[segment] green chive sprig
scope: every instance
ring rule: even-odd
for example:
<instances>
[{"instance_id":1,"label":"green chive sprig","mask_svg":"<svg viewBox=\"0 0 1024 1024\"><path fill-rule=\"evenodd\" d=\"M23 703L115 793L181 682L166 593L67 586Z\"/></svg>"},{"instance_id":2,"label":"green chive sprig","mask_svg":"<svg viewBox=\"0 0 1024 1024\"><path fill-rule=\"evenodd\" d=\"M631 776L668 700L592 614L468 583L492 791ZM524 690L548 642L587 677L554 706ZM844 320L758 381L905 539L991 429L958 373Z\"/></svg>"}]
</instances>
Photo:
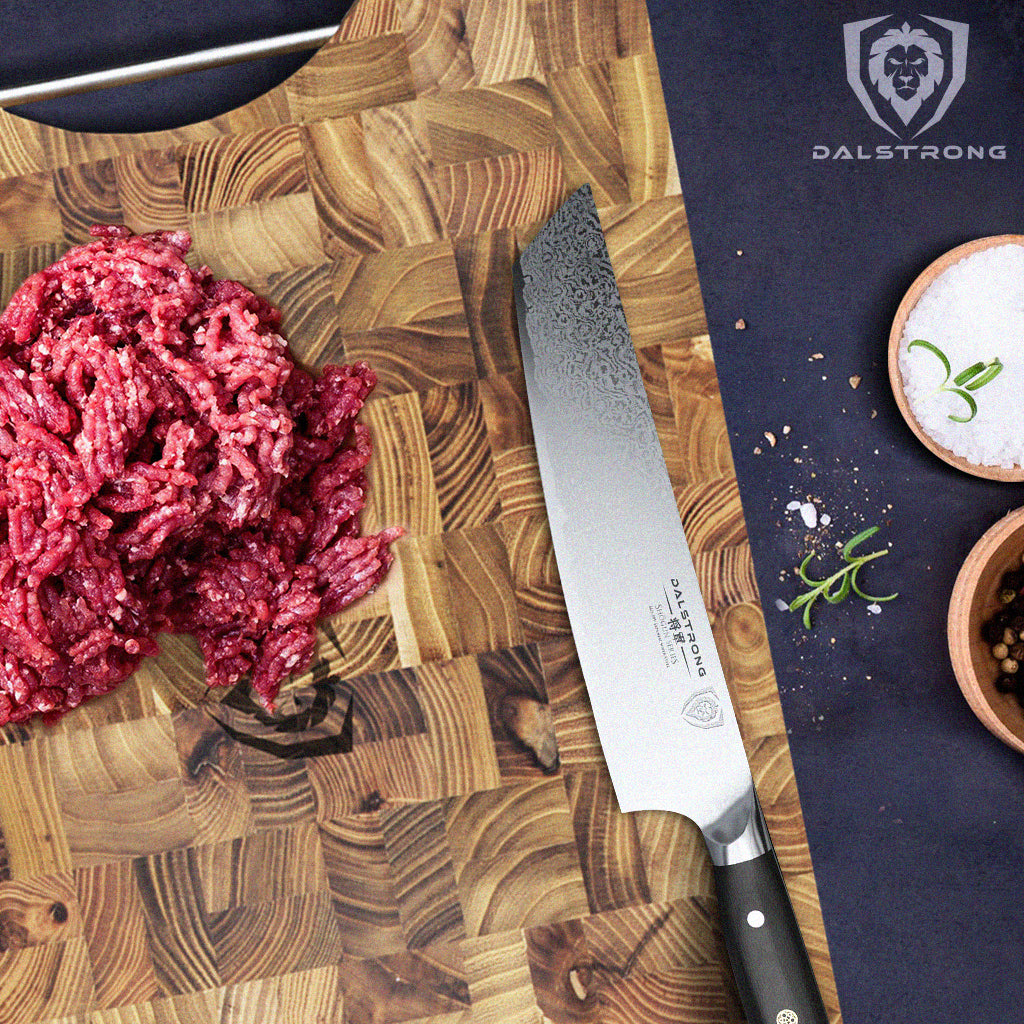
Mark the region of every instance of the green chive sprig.
<instances>
[{"instance_id":1,"label":"green chive sprig","mask_svg":"<svg viewBox=\"0 0 1024 1024\"><path fill-rule=\"evenodd\" d=\"M884 548L868 554L854 555L854 549L878 532L878 526L872 526L855 535L843 547L841 552L845 565L824 579L814 579L808 573L808 568L815 555L813 550L805 557L798 570L799 577L809 589L793 600L789 605L790 612L803 608L802 622L808 630L812 627L811 608L820 597L830 604L837 604L846 599L851 592L868 602L887 602L897 597L898 593L882 596L874 596L865 592L858 583L857 575L865 564L887 554L889 550Z\"/></svg>"},{"instance_id":2,"label":"green chive sprig","mask_svg":"<svg viewBox=\"0 0 1024 1024\"><path fill-rule=\"evenodd\" d=\"M957 395L965 401L970 411L970 415L960 416L949 413L948 418L954 422L965 423L973 419L978 410L977 404L972 394L993 380L1003 370L1003 365L997 356L988 362L978 361L962 370L950 381L952 370L949 360L945 354L939 347L924 339L915 339L908 344L908 350L915 347L921 347L934 354L941 362L945 371L945 377L938 390L945 391Z\"/></svg>"}]
</instances>

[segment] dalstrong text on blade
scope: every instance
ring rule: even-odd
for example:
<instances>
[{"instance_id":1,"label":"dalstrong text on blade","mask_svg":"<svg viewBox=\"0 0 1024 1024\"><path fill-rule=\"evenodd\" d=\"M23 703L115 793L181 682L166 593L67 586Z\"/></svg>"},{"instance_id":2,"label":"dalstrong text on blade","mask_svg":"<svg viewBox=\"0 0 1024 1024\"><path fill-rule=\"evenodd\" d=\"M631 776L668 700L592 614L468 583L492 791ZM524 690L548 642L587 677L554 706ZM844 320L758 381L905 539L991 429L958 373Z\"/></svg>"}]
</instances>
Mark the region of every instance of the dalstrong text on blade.
<instances>
[{"instance_id":1,"label":"dalstrong text on blade","mask_svg":"<svg viewBox=\"0 0 1024 1024\"><path fill-rule=\"evenodd\" d=\"M707 671L701 647L686 604L686 598L680 578L671 578L663 590L665 601L664 607L657 603L650 605L649 609L661 647L666 666L676 665L681 659L690 678L706 678Z\"/></svg>"}]
</instances>

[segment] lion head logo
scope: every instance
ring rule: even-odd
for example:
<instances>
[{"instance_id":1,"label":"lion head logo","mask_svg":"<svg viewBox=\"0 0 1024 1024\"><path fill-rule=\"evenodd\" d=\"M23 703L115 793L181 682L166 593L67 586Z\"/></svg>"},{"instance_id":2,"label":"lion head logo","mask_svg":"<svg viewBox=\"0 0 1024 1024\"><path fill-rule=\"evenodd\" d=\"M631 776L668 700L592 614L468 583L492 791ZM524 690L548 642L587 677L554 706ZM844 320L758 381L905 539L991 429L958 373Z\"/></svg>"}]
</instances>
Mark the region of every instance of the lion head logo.
<instances>
[{"instance_id":1,"label":"lion head logo","mask_svg":"<svg viewBox=\"0 0 1024 1024\"><path fill-rule=\"evenodd\" d=\"M868 77L882 98L888 101L905 126L918 113L924 101L931 96L942 79L945 66L940 44L920 28L911 29L905 21L902 27L889 29L871 45L868 63Z\"/></svg>"},{"instance_id":2,"label":"lion head logo","mask_svg":"<svg viewBox=\"0 0 1024 1024\"><path fill-rule=\"evenodd\" d=\"M843 25L848 81L869 116L888 132L901 138L913 138L935 124L945 113L965 80L968 25L924 15L913 18L880 17Z\"/></svg>"}]
</instances>

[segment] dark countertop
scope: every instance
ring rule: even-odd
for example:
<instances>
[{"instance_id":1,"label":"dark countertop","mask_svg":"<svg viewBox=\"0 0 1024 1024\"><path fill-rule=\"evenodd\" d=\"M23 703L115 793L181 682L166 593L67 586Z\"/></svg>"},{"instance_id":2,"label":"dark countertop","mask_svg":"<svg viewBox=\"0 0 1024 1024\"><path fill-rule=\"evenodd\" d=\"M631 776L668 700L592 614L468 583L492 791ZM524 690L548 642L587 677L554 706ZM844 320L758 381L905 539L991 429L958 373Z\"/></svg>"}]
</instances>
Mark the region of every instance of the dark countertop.
<instances>
[{"instance_id":1,"label":"dark countertop","mask_svg":"<svg viewBox=\"0 0 1024 1024\"><path fill-rule=\"evenodd\" d=\"M351 0L254 0L243 5L231 2L197 4L184 0L163 0L158 4L134 0L82 0L32 3L4 0L0 6L5 41L0 53L0 87L19 86L144 62L338 24L351 5ZM181 123L204 120L242 105L272 88L308 60L312 50L255 59L237 64L14 107L13 112L73 130L139 132L175 126L176 112L181 111Z\"/></svg>"},{"instance_id":2,"label":"dark countertop","mask_svg":"<svg viewBox=\"0 0 1024 1024\"><path fill-rule=\"evenodd\" d=\"M1024 849L1024 762L977 723L957 687L946 651L945 612L957 569L973 544L995 520L1024 502L1024 487L968 478L927 453L901 419L888 385L886 349L892 317L906 288L931 260L969 238L1024 231L1024 53L993 5L979 0L930 4L926 13L970 25L965 80L943 117L912 142L895 138L870 119L846 79L843 23L878 18L889 10L867 3L732 3L649 3L712 341L844 1018L848 1021L995 1022L1019 1018L1024 927L1018 896ZM881 530L862 550L892 543L889 556L866 568L861 584L877 593L901 592L873 616L860 601L817 610L812 631L775 604L800 592L793 569L812 545L824 551L872 524ZM810 532L788 503L810 500L832 520ZM891 160L876 159L876 145L936 145L938 159L898 149ZM966 159L967 146L984 147L985 157Z\"/></svg>"}]
</instances>

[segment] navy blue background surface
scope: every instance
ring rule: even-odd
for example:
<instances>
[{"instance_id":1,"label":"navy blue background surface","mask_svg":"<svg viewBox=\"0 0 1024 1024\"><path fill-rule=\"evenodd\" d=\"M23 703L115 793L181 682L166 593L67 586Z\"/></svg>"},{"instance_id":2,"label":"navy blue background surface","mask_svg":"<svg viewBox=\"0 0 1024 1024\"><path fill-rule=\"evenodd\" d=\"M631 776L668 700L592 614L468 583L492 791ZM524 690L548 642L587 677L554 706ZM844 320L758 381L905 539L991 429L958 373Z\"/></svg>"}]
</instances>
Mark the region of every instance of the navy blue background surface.
<instances>
[{"instance_id":1,"label":"navy blue background surface","mask_svg":"<svg viewBox=\"0 0 1024 1024\"><path fill-rule=\"evenodd\" d=\"M978 537L1005 512L1024 504L1024 488L961 475L925 451L901 419L888 383L886 356L891 320L905 290L931 260L964 241L991 234L1024 233L1024 53L993 5L977 0L896 7L875 2L649 1L652 24L715 357L844 1017L850 1024L871 1021L996 1024L1024 1019L1024 910L1020 898L1024 851L1024 760L989 734L974 718L956 686L946 650L945 615L957 568ZM970 24L966 81L943 118L913 143L963 147L962 159L856 159L896 140L870 119L846 80L843 23L887 15L927 14ZM834 544L873 524L881 528L863 552L891 543L890 554L865 568L860 583L873 593L901 595L875 616L857 599L815 610L813 630L775 605L801 592L793 569L813 546L838 565ZM811 500L832 522L810 531L787 504ZM814 146L843 146L855 159L813 159ZM967 145L985 146L986 159L966 160ZM989 159L990 146L1005 146L1005 160Z\"/></svg>"},{"instance_id":2,"label":"navy blue background surface","mask_svg":"<svg viewBox=\"0 0 1024 1024\"><path fill-rule=\"evenodd\" d=\"M187 0L0 0L0 24L3 34L0 49L0 87L20 86L113 68L338 24L353 0L223 0L198 4ZM30 118L74 130L136 132L167 128L217 116L262 95L300 67L315 52L311 50L251 60L239 64L28 104L10 109Z\"/></svg>"}]
</instances>

